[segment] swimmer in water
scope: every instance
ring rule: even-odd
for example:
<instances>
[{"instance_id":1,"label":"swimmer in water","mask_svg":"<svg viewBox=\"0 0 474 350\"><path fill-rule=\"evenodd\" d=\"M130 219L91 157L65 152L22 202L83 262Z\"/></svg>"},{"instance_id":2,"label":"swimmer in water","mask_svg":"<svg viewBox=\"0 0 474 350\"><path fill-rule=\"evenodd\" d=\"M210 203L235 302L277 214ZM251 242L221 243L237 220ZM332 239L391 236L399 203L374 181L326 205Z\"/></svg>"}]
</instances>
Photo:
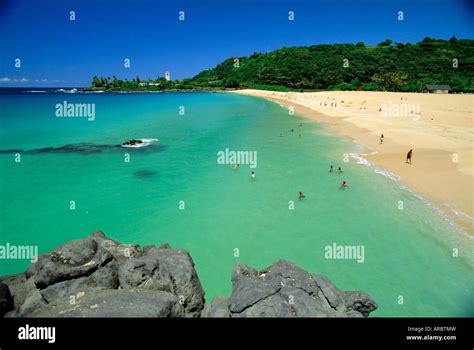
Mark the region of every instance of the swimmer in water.
<instances>
[{"instance_id":1,"label":"swimmer in water","mask_svg":"<svg viewBox=\"0 0 474 350\"><path fill-rule=\"evenodd\" d=\"M232 164L231 167L233 169L237 169L239 166L239 164Z\"/></svg>"},{"instance_id":2,"label":"swimmer in water","mask_svg":"<svg viewBox=\"0 0 474 350\"><path fill-rule=\"evenodd\" d=\"M280 133L279 137L283 137L283 133Z\"/></svg>"},{"instance_id":3,"label":"swimmer in water","mask_svg":"<svg viewBox=\"0 0 474 350\"><path fill-rule=\"evenodd\" d=\"M299 194L299 199L304 199L305 197L304 193L300 191Z\"/></svg>"},{"instance_id":4,"label":"swimmer in water","mask_svg":"<svg viewBox=\"0 0 474 350\"><path fill-rule=\"evenodd\" d=\"M343 181L343 183L341 185L342 188L344 188L348 187L348 183L347 185L346 181Z\"/></svg>"},{"instance_id":5,"label":"swimmer in water","mask_svg":"<svg viewBox=\"0 0 474 350\"><path fill-rule=\"evenodd\" d=\"M256 176L254 171L252 171L251 174L251 178L254 179L255 179Z\"/></svg>"},{"instance_id":6,"label":"swimmer in water","mask_svg":"<svg viewBox=\"0 0 474 350\"><path fill-rule=\"evenodd\" d=\"M338 167L338 173L342 173L343 172L341 167Z\"/></svg>"},{"instance_id":7,"label":"swimmer in water","mask_svg":"<svg viewBox=\"0 0 474 350\"><path fill-rule=\"evenodd\" d=\"M330 171L332 173L334 169L333 170L333 165L331 165L329 169L329 173Z\"/></svg>"}]
</instances>

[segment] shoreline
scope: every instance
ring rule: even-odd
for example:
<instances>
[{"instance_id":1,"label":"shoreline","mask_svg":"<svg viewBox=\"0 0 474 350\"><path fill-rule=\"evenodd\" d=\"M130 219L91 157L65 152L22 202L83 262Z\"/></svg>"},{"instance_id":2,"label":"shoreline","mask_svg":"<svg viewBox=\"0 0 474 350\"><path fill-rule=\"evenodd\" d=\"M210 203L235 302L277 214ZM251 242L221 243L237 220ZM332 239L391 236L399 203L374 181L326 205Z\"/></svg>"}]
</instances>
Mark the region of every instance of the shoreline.
<instances>
[{"instance_id":1,"label":"shoreline","mask_svg":"<svg viewBox=\"0 0 474 350\"><path fill-rule=\"evenodd\" d=\"M377 169L394 175L400 183L420 197L433 203L443 216L454 223L472 239L474 237L472 196L474 180L473 176L472 119L471 95L443 95L411 93L373 92L346 92L338 91L309 93L265 91L261 90L240 90L233 93L264 98L287 108L293 107L295 114L316 122L326 124L335 134L349 138L354 142L364 147L365 152L356 154L366 160ZM391 107L393 101L401 101L417 106L422 113L399 117L380 117L379 107ZM405 157L408 149L413 149L413 165L405 164ZM442 104L443 110L432 107L433 101ZM378 143L381 132L384 136L383 144ZM458 111L458 117L453 116Z\"/></svg>"}]
</instances>

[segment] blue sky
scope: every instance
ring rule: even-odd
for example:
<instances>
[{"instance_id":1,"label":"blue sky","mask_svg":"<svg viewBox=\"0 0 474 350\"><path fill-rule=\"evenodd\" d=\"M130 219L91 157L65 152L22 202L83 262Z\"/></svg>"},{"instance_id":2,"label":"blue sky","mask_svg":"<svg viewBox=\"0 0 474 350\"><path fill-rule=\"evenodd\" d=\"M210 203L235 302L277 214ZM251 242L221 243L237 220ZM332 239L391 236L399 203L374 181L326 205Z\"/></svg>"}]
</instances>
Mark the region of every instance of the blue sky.
<instances>
[{"instance_id":1,"label":"blue sky","mask_svg":"<svg viewBox=\"0 0 474 350\"><path fill-rule=\"evenodd\" d=\"M374 45L387 38L400 42L417 42L426 36L447 39L454 35L459 38L474 39L474 26L472 22L474 8L468 1L444 0L215 0L42 0L0 0L0 86L88 86L93 74L130 79L138 75L143 79L163 76L166 70L170 71L173 79L190 77L232 56L248 55L255 51L265 52L286 46L296 46L326 43L356 43L363 40L367 45ZM178 21L178 11L185 11L185 21ZM295 11L295 21L288 21L288 11ZM404 11L404 21L397 21L397 11ZM69 11L75 11L76 21L69 21ZM21 68L15 68L15 58L21 58ZM126 57L132 62L130 68L123 67Z\"/></svg>"}]
</instances>

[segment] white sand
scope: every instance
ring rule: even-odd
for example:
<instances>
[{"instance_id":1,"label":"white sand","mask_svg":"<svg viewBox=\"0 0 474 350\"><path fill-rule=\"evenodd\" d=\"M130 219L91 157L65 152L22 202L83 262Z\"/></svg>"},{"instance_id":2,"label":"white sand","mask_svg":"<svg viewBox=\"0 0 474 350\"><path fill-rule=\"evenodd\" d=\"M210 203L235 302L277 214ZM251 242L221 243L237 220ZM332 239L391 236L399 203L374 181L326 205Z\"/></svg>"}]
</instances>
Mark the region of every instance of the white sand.
<instances>
[{"instance_id":1,"label":"white sand","mask_svg":"<svg viewBox=\"0 0 474 350\"><path fill-rule=\"evenodd\" d=\"M473 144L474 140L473 117L474 95L469 95L347 91L305 93L289 92L291 93L254 90L240 90L235 93L268 98L285 106L293 106L296 113L316 121L330 124L336 132L352 138L358 143L377 153L366 157L370 162L399 176L401 181L420 194L434 202L469 233L474 234L473 223L474 214L473 209L474 159ZM405 164L405 156L409 149L413 149L413 165ZM381 133L385 136L383 144L378 144Z\"/></svg>"}]
</instances>

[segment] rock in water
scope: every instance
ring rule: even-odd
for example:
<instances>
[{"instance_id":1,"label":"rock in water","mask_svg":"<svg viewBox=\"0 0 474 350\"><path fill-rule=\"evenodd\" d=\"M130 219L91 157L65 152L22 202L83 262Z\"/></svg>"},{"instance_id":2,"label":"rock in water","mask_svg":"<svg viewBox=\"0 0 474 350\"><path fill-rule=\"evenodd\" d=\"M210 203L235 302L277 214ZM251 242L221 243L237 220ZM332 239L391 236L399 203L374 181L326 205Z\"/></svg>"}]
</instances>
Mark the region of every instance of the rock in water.
<instances>
[{"instance_id":1,"label":"rock in water","mask_svg":"<svg viewBox=\"0 0 474 350\"><path fill-rule=\"evenodd\" d=\"M144 179L154 177L157 173L158 172L150 170L144 169L143 170L139 170L134 173L134 177Z\"/></svg>"},{"instance_id":2,"label":"rock in water","mask_svg":"<svg viewBox=\"0 0 474 350\"><path fill-rule=\"evenodd\" d=\"M280 260L263 270L259 272L243 264L235 264L232 274L233 291L229 298L217 297L203 310L202 317L366 317L377 308L377 304L364 292L343 292L338 289L323 276L310 274L288 261Z\"/></svg>"}]
</instances>

